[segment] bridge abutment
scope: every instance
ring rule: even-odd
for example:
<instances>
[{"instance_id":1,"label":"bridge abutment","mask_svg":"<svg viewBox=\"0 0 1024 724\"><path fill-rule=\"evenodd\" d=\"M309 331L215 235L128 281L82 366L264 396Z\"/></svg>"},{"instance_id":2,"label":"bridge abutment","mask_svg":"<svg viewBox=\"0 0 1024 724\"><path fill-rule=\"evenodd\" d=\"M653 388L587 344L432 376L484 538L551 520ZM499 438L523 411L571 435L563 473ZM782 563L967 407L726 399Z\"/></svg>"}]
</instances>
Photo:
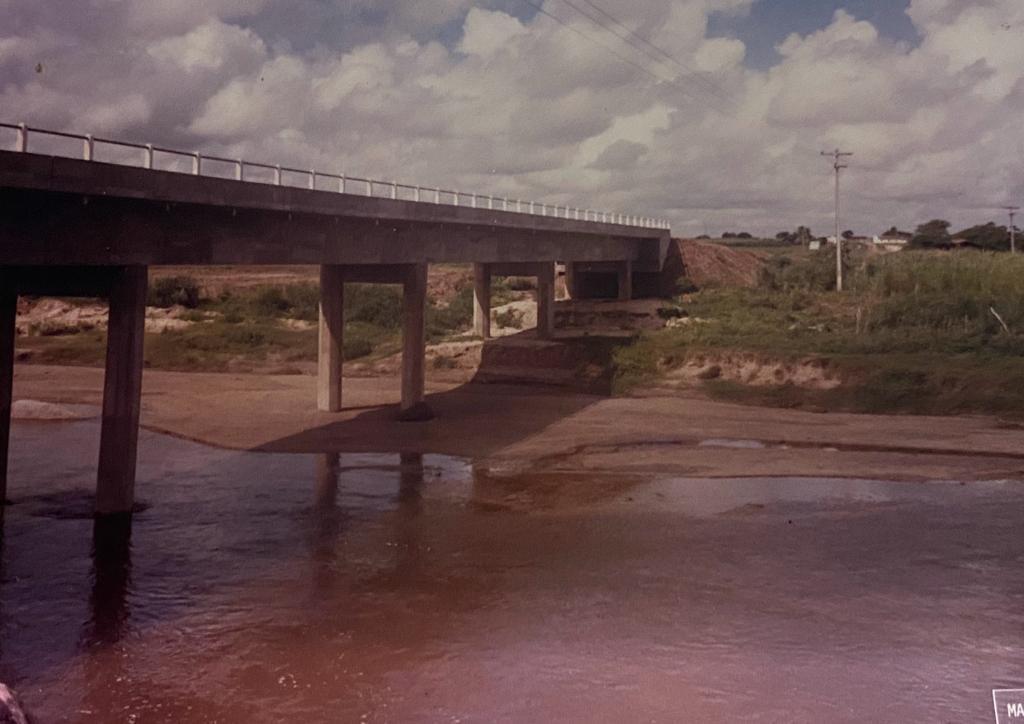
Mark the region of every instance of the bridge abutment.
<instances>
[{"instance_id":1,"label":"bridge abutment","mask_svg":"<svg viewBox=\"0 0 1024 724\"><path fill-rule=\"evenodd\" d=\"M127 514L133 510L141 394L145 308L148 283L146 266L120 267L113 275L109 297L109 310L100 449L95 504L96 515Z\"/></svg>"},{"instance_id":2,"label":"bridge abutment","mask_svg":"<svg viewBox=\"0 0 1024 724\"><path fill-rule=\"evenodd\" d=\"M633 283L634 271L632 260L627 260L608 262L566 262L566 283L570 298L577 300L615 299L626 302L634 297L634 287Z\"/></svg>"}]
</instances>

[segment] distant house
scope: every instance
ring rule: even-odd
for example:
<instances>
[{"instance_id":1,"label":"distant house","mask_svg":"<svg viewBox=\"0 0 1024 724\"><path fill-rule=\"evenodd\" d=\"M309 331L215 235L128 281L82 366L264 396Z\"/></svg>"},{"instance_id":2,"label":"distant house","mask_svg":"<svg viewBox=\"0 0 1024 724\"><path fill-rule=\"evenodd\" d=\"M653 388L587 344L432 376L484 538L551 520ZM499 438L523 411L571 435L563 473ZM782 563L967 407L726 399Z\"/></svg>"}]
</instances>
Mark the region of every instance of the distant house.
<instances>
[{"instance_id":1,"label":"distant house","mask_svg":"<svg viewBox=\"0 0 1024 724\"><path fill-rule=\"evenodd\" d=\"M873 237L872 241L876 247L880 248L886 251L899 251L905 248L910 242L913 237L913 234L892 229L878 236Z\"/></svg>"}]
</instances>

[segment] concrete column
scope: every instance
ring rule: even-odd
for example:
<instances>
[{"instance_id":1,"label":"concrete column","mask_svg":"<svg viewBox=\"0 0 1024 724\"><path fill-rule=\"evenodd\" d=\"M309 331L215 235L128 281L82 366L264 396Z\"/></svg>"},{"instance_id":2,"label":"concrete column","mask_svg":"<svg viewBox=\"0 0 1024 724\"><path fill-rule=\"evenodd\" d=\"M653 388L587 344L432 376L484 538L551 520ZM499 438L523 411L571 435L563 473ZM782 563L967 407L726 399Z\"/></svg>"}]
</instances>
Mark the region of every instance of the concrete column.
<instances>
[{"instance_id":1,"label":"concrete column","mask_svg":"<svg viewBox=\"0 0 1024 724\"><path fill-rule=\"evenodd\" d=\"M490 321L491 299L491 273L489 265L481 263L474 263L474 311L473 324L474 334L486 340L491 337Z\"/></svg>"},{"instance_id":2,"label":"concrete column","mask_svg":"<svg viewBox=\"0 0 1024 724\"><path fill-rule=\"evenodd\" d=\"M15 341L15 326L17 294L10 279L0 276L0 510L5 505L7 490L7 478L9 443L13 385L13 368Z\"/></svg>"},{"instance_id":3,"label":"concrete column","mask_svg":"<svg viewBox=\"0 0 1024 724\"><path fill-rule=\"evenodd\" d=\"M319 411L336 412L342 410L342 381L344 314L344 287L341 267L337 265L321 265L320 271L319 339L318 356L317 403Z\"/></svg>"},{"instance_id":4,"label":"concrete column","mask_svg":"<svg viewBox=\"0 0 1024 724\"><path fill-rule=\"evenodd\" d=\"M619 264L617 270L618 300L625 301L632 299L632 262L628 260Z\"/></svg>"},{"instance_id":5,"label":"concrete column","mask_svg":"<svg viewBox=\"0 0 1024 724\"><path fill-rule=\"evenodd\" d=\"M574 300L579 298L579 291L577 288L577 282L578 278L575 269L575 264L571 261L565 261L565 284L568 298Z\"/></svg>"},{"instance_id":6,"label":"concrete column","mask_svg":"<svg viewBox=\"0 0 1024 724\"><path fill-rule=\"evenodd\" d=\"M420 408L424 400L425 380L425 320L427 281L427 264L416 264L410 266L403 285L403 340L401 406L403 412L409 411L413 408Z\"/></svg>"},{"instance_id":7,"label":"concrete column","mask_svg":"<svg viewBox=\"0 0 1024 724\"><path fill-rule=\"evenodd\" d=\"M537 334L539 338L546 339L552 337L554 330L555 268L554 262L538 263L537 276Z\"/></svg>"},{"instance_id":8,"label":"concrete column","mask_svg":"<svg viewBox=\"0 0 1024 724\"><path fill-rule=\"evenodd\" d=\"M109 313L102 421L96 497L96 515L131 513L134 503L138 430L141 401L145 307L147 290L147 266L129 266L121 269L114 278L109 297Z\"/></svg>"}]
</instances>

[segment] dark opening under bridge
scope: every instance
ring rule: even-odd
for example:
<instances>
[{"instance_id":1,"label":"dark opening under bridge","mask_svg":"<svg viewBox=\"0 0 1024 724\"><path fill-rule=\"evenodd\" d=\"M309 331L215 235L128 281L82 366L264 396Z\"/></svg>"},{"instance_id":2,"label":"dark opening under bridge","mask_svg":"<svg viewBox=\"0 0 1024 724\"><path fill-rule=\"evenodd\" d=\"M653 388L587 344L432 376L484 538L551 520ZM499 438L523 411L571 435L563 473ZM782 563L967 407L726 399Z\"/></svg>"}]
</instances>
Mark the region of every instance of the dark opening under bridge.
<instances>
[{"instance_id":1,"label":"dark opening under bridge","mask_svg":"<svg viewBox=\"0 0 1024 724\"><path fill-rule=\"evenodd\" d=\"M430 263L473 263L475 284L475 333L488 337L491 275L536 276L539 336L552 333L556 263L564 264L570 297L585 297L603 277L612 275L620 298L631 298L634 281L660 272L671 239L667 224L654 219L395 183L207 156L142 145L0 123L15 136L14 151L0 151L0 505L5 498L12 395L16 305L18 294L107 297L109 313L96 509L98 515L130 512L133 508L148 270L150 265L319 265L321 270L317 405L323 411L339 411L342 403L343 284L348 281L402 284L403 292L401 412L411 418L424 409L426 270ZM33 147L42 138L78 145L82 158L68 158L54 148L43 154ZM112 152L108 160L99 160L104 147Z\"/></svg>"}]
</instances>

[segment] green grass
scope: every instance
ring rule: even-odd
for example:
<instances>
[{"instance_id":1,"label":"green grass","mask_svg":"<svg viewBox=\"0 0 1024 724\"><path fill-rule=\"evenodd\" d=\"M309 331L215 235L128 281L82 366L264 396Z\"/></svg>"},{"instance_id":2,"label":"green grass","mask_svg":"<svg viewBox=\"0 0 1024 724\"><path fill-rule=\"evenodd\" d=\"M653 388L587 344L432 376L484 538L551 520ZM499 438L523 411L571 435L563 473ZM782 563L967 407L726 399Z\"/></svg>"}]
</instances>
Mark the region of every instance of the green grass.
<instances>
[{"instance_id":1,"label":"green grass","mask_svg":"<svg viewBox=\"0 0 1024 724\"><path fill-rule=\"evenodd\" d=\"M718 352L752 352L771 360L822 359L843 383L835 390L811 390L793 386L755 387L714 379L703 383L712 396L780 406L807 406L858 411L948 414L968 412L1024 416L1024 258L970 251L953 253L909 252L849 260L848 290L838 295L833 289L834 252L826 251L795 260L776 256L766 266L760 285L753 289L720 288L703 290L678 304L679 313L692 319L689 324L642 335L636 344L615 353L615 389L622 390L657 379L665 369L678 366L694 355ZM991 311L1001 315L1005 327Z\"/></svg>"}]
</instances>

